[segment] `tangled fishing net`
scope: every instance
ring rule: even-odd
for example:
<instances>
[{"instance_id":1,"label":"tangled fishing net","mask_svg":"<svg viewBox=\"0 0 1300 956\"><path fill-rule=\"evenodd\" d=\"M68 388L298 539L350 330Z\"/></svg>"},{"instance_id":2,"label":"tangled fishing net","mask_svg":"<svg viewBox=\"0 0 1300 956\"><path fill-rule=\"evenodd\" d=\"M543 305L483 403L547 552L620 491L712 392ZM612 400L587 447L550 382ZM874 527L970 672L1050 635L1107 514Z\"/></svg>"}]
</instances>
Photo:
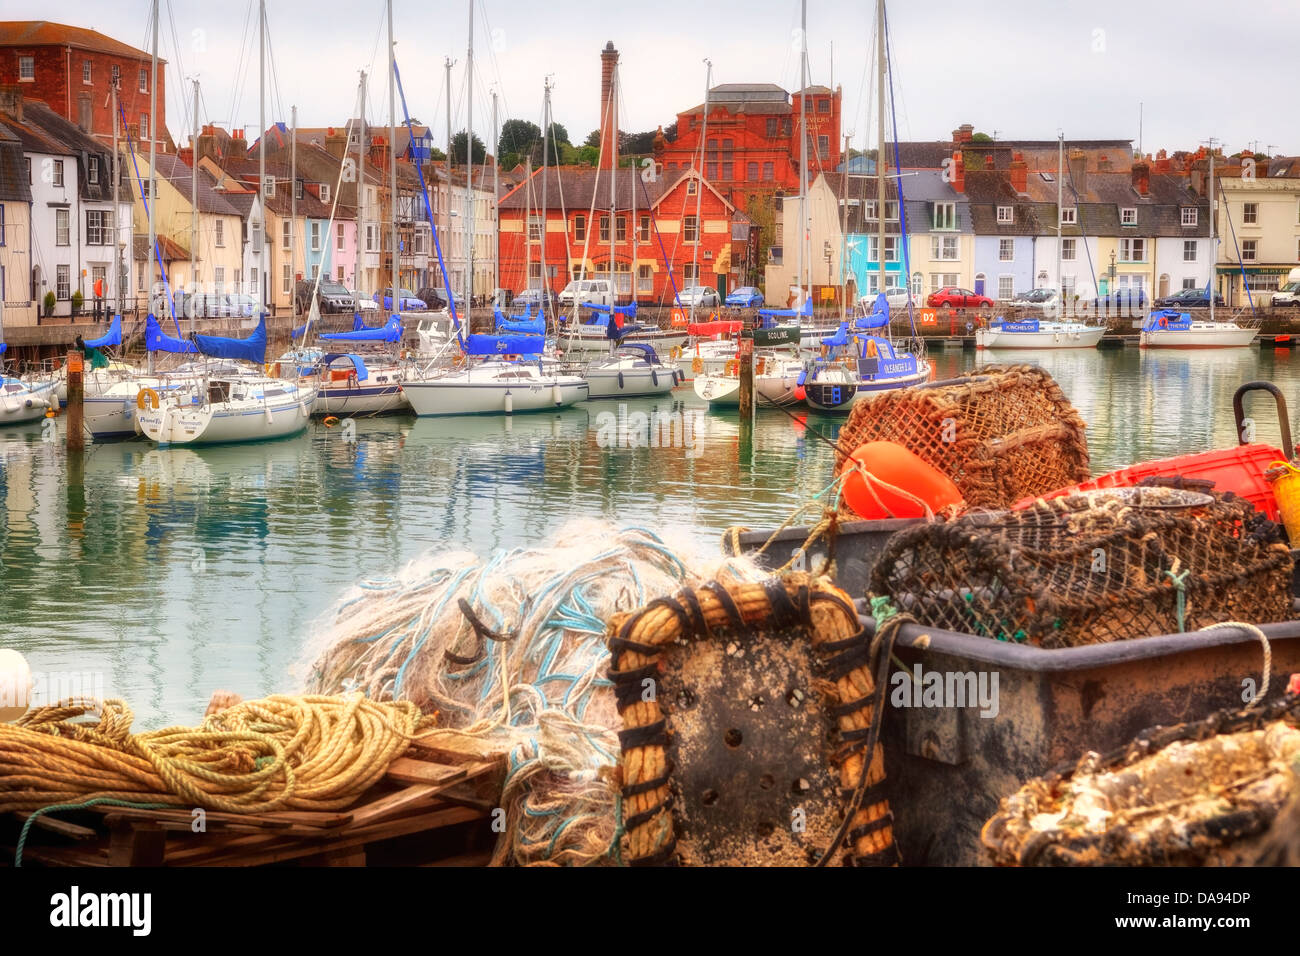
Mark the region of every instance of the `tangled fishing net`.
<instances>
[{"instance_id":1,"label":"tangled fishing net","mask_svg":"<svg viewBox=\"0 0 1300 956\"><path fill-rule=\"evenodd\" d=\"M623 827L617 779L620 722L608 673L605 621L616 612L631 611L656 598L713 579L740 582L759 580L763 575L748 561L705 553L691 543L666 541L643 527L619 529L605 522L579 521L564 527L550 546L497 552L486 559L463 551L419 557L392 580L362 582L327 615L305 654L310 693L362 691L373 700L412 700L450 736L473 739L486 750L509 753L502 801L507 823L492 862L579 865L602 862L616 854Z\"/></svg>"}]
</instances>

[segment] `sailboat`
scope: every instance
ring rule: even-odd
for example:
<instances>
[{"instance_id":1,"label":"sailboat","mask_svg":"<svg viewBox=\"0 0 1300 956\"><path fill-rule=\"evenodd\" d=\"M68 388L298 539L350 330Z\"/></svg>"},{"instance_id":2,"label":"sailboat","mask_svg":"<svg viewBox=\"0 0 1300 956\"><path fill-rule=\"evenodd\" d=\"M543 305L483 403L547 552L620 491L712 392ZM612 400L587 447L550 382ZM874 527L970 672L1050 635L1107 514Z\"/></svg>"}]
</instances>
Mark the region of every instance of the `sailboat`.
<instances>
[{"instance_id":1,"label":"sailboat","mask_svg":"<svg viewBox=\"0 0 1300 956\"><path fill-rule=\"evenodd\" d=\"M329 352L321 355L316 365L320 375L313 415L373 415L411 410L402 386L412 369L390 357L375 353ZM383 327L376 330L362 326L349 332L321 334L318 338L332 344L338 341L344 347L357 343L385 343L395 345L402 340L402 324L395 316Z\"/></svg>"},{"instance_id":2,"label":"sailboat","mask_svg":"<svg viewBox=\"0 0 1300 956\"><path fill-rule=\"evenodd\" d=\"M18 378L0 374L0 425L27 423L44 417L47 410L57 402L56 391L57 383L53 381L36 383L25 382ZM0 342L0 356L7 350L7 345Z\"/></svg>"}]
</instances>

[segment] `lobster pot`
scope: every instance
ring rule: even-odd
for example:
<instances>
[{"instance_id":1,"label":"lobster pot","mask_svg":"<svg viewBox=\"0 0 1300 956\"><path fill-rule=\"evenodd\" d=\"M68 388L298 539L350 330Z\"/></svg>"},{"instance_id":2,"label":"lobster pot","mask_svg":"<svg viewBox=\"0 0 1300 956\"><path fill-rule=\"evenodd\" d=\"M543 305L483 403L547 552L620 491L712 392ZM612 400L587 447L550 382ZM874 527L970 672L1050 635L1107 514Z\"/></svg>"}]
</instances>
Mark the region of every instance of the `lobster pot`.
<instances>
[{"instance_id":1,"label":"lobster pot","mask_svg":"<svg viewBox=\"0 0 1300 956\"><path fill-rule=\"evenodd\" d=\"M926 523L902 530L890 540L872 571L870 589L923 624L948 630L1054 648L1091 644L1194 630L1221 621L1274 622L1290 619L1293 558L1275 526L1243 499L1155 487L1095 492L1042 501L1020 511L968 515L946 523Z\"/></svg>"},{"instance_id":2,"label":"lobster pot","mask_svg":"<svg viewBox=\"0 0 1300 956\"><path fill-rule=\"evenodd\" d=\"M969 508L1004 508L1019 500L1084 481L1090 474L1084 422L1049 374L1035 366L990 366L979 373L940 384L883 392L858 401L838 437L836 475L849 464L848 456L861 444L885 439L902 445L947 475L960 490Z\"/></svg>"},{"instance_id":3,"label":"lobster pot","mask_svg":"<svg viewBox=\"0 0 1300 956\"><path fill-rule=\"evenodd\" d=\"M1275 825L1295 783L1289 765L1300 759L1300 700L1293 695L1266 707L1217 713L1202 721L1146 730L1126 747L1110 755L1087 754L1076 764L1034 779L1001 801L998 812L983 827L980 840L996 865L1244 865L1272 860L1279 835Z\"/></svg>"}]
</instances>

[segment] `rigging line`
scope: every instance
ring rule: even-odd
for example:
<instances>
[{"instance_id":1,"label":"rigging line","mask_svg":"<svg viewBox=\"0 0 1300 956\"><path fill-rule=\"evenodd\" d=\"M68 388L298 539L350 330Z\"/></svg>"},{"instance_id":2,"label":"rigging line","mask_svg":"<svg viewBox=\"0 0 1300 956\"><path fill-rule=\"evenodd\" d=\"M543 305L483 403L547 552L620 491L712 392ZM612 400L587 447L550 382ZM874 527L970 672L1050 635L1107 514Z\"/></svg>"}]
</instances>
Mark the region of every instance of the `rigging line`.
<instances>
[{"instance_id":1,"label":"rigging line","mask_svg":"<svg viewBox=\"0 0 1300 956\"><path fill-rule=\"evenodd\" d=\"M1088 234L1084 227L1083 216L1084 212L1083 205L1087 205L1086 196L1081 198L1073 179L1069 154L1067 150L1065 158L1065 170L1071 191L1074 195L1076 212L1076 224L1083 242L1093 284L1094 298L1101 298L1095 269L1088 240ZM1058 209L1058 221L1062 211Z\"/></svg>"},{"instance_id":2,"label":"rigging line","mask_svg":"<svg viewBox=\"0 0 1300 956\"><path fill-rule=\"evenodd\" d=\"M899 158L897 115L894 99L893 56L890 32L888 28L888 13L883 25L886 49L887 78L894 142L894 170L899 174L895 181L896 200L898 204L900 225L898 241L900 248L903 273L901 277L913 340L911 351L919 361L925 357L925 343L917 331L911 289L911 267L903 183ZM877 164L884 162L885 149L883 143L878 145ZM879 197L877 215L885 215L885 197ZM880 255L884 256L884 250L879 250Z\"/></svg>"},{"instance_id":3,"label":"rigging line","mask_svg":"<svg viewBox=\"0 0 1300 956\"><path fill-rule=\"evenodd\" d=\"M233 130L238 107L242 98L242 88L245 80L244 65L245 58L251 38L249 34L254 6L256 0L249 0L244 23L243 34L240 44L231 93L231 102L228 114L228 121Z\"/></svg>"},{"instance_id":4,"label":"rigging line","mask_svg":"<svg viewBox=\"0 0 1300 956\"><path fill-rule=\"evenodd\" d=\"M166 0L166 6L177 69L177 75L183 78L186 74L181 55L181 49L176 28L174 12L171 0ZM182 85L180 98L182 109L182 115L187 121L186 130L192 130L195 118L190 116L190 97L184 95L184 89ZM177 94L174 89L172 93L174 99Z\"/></svg>"}]
</instances>

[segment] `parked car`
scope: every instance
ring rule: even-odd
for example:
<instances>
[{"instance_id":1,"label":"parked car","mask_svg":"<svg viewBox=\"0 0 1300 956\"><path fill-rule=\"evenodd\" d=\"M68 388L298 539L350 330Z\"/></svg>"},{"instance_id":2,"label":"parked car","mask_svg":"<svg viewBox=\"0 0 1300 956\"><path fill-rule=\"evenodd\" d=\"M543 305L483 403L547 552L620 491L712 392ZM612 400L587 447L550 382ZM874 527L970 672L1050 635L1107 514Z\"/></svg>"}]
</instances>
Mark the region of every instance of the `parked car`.
<instances>
[{"instance_id":1,"label":"parked car","mask_svg":"<svg viewBox=\"0 0 1300 956\"><path fill-rule=\"evenodd\" d=\"M562 310L560 296L552 290L534 289L525 289L513 297L510 306L513 312L521 314L528 307L532 313L536 314L540 305L545 301L547 305L547 315L558 315Z\"/></svg>"},{"instance_id":2,"label":"parked car","mask_svg":"<svg viewBox=\"0 0 1300 956\"><path fill-rule=\"evenodd\" d=\"M571 281L559 295L560 302L566 306L572 306L575 302L611 306L615 304L616 299L609 279L585 279Z\"/></svg>"},{"instance_id":3,"label":"parked car","mask_svg":"<svg viewBox=\"0 0 1300 956\"><path fill-rule=\"evenodd\" d=\"M1155 301L1156 306L1163 308L1209 308L1209 293L1203 288L1188 288ZM1223 296L1215 292L1215 304L1217 308L1225 305Z\"/></svg>"},{"instance_id":4,"label":"parked car","mask_svg":"<svg viewBox=\"0 0 1300 956\"><path fill-rule=\"evenodd\" d=\"M230 315L239 316L247 318L256 316L261 309L261 305L257 297L249 294L226 294L225 299Z\"/></svg>"},{"instance_id":5,"label":"parked car","mask_svg":"<svg viewBox=\"0 0 1300 956\"><path fill-rule=\"evenodd\" d=\"M734 289L725 299L725 304L730 307L755 308L764 306L764 295L755 287L746 286Z\"/></svg>"},{"instance_id":6,"label":"parked car","mask_svg":"<svg viewBox=\"0 0 1300 956\"><path fill-rule=\"evenodd\" d=\"M414 297L424 303L427 309L437 311L446 309L448 305L446 293L441 289L433 287L423 287L414 293ZM406 296L407 292L403 289L402 296Z\"/></svg>"},{"instance_id":7,"label":"parked car","mask_svg":"<svg viewBox=\"0 0 1300 956\"><path fill-rule=\"evenodd\" d=\"M1295 307L1300 305L1300 268L1294 268L1288 273L1287 280L1271 298L1271 304L1276 307L1289 306Z\"/></svg>"},{"instance_id":8,"label":"parked car","mask_svg":"<svg viewBox=\"0 0 1300 956\"><path fill-rule=\"evenodd\" d=\"M398 311L426 311L428 306L424 300L418 297L411 291L407 289L398 289ZM384 310L388 312L392 310L392 287L386 287L380 292L375 293L373 298L376 303L381 303Z\"/></svg>"},{"instance_id":9,"label":"parked car","mask_svg":"<svg viewBox=\"0 0 1300 956\"><path fill-rule=\"evenodd\" d=\"M337 314L352 313L354 305L351 294L342 284L331 280L321 279L318 290L315 280L299 280L294 285L294 304L295 314L304 315L309 312L313 290L316 289L318 306L321 314Z\"/></svg>"},{"instance_id":10,"label":"parked car","mask_svg":"<svg viewBox=\"0 0 1300 956\"><path fill-rule=\"evenodd\" d=\"M907 309L909 297L914 308L919 308L923 305L920 294L910 293L905 287L888 286L884 290L888 304L891 309ZM873 307L877 296L873 293L867 293L859 298L859 306L868 311Z\"/></svg>"},{"instance_id":11,"label":"parked car","mask_svg":"<svg viewBox=\"0 0 1300 956\"><path fill-rule=\"evenodd\" d=\"M693 285L682 288L678 294L678 305L688 307L693 305L698 308L703 307L715 307L721 304L717 289L706 286Z\"/></svg>"},{"instance_id":12,"label":"parked car","mask_svg":"<svg viewBox=\"0 0 1300 956\"><path fill-rule=\"evenodd\" d=\"M1041 313L1044 317L1053 318L1059 316L1060 308L1060 302L1056 290L1052 289L1039 288L1026 292L1016 293L1008 304L1013 307L1025 308Z\"/></svg>"},{"instance_id":13,"label":"parked car","mask_svg":"<svg viewBox=\"0 0 1300 956\"><path fill-rule=\"evenodd\" d=\"M377 312L379 309L378 303L373 300L370 296L358 290L348 290L348 294L354 298L355 302L355 308L362 312Z\"/></svg>"},{"instance_id":14,"label":"parked car","mask_svg":"<svg viewBox=\"0 0 1300 956\"><path fill-rule=\"evenodd\" d=\"M979 307L991 307L995 304L990 298L965 289L954 287L944 287L929 295L927 299L927 305L931 307L952 307L956 308Z\"/></svg>"},{"instance_id":15,"label":"parked car","mask_svg":"<svg viewBox=\"0 0 1300 956\"><path fill-rule=\"evenodd\" d=\"M1148 300L1143 289L1116 289L1103 296L1098 296L1092 299L1090 304L1094 313L1098 315L1108 314L1110 315L1125 314L1139 315L1147 308Z\"/></svg>"},{"instance_id":16,"label":"parked car","mask_svg":"<svg viewBox=\"0 0 1300 956\"><path fill-rule=\"evenodd\" d=\"M246 318L256 316L261 307L257 298L251 295L231 293L189 293L181 288L175 292L176 313L178 317L195 318L222 317L239 317ZM155 302L155 314L160 317L168 314L165 296L157 296Z\"/></svg>"}]
</instances>

